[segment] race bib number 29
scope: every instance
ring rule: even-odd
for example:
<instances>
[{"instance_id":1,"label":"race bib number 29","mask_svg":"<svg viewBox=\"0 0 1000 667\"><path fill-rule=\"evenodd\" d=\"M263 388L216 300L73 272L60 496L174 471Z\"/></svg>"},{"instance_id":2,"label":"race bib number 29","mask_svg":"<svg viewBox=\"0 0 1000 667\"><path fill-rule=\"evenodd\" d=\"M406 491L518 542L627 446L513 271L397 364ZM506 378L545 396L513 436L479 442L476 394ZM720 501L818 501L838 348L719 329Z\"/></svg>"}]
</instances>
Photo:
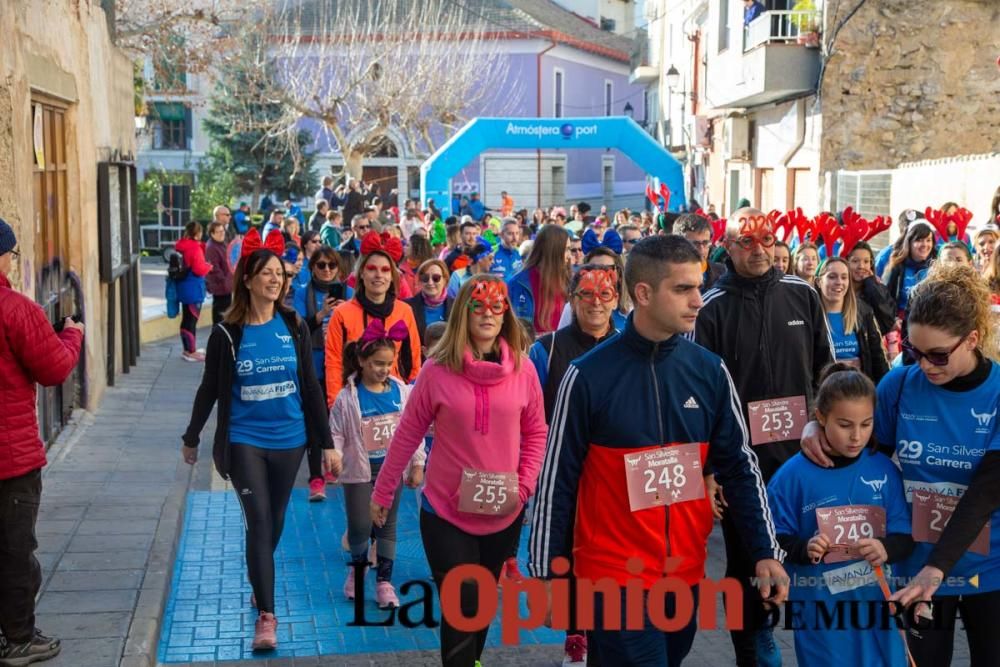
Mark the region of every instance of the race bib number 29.
<instances>
[{"instance_id":1,"label":"race bib number 29","mask_svg":"<svg viewBox=\"0 0 1000 667\"><path fill-rule=\"evenodd\" d=\"M655 507L704 498L705 492L699 443L689 443L624 454L625 473L631 512Z\"/></svg>"},{"instance_id":2,"label":"race bib number 29","mask_svg":"<svg viewBox=\"0 0 1000 667\"><path fill-rule=\"evenodd\" d=\"M960 499L954 496L948 496L921 490L912 490L912 534L915 541L936 544L951 518ZM987 523L970 546L968 551L986 556L990 554L990 524Z\"/></svg>"}]
</instances>

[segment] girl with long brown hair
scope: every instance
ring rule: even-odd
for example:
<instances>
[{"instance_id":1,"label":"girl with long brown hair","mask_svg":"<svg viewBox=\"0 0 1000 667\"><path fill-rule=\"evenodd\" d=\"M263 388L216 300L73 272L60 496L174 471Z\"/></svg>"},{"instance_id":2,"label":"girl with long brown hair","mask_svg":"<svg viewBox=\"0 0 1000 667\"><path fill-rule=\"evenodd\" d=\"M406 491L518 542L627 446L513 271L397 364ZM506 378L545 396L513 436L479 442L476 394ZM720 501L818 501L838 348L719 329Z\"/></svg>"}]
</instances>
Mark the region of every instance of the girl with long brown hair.
<instances>
[{"instance_id":1,"label":"girl with long brown hair","mask_svg":"<svg viewBox=\"0 0 1000 667\"><path fill-rule=\"evenodd\" d=\"M538 335L556 330L566 299L566 294L571 274L569 246L569 233L562 226L549 224L543 227L536 237L523 269L512 277L508 282L511 304L516 316L530 318Z\"/></svg>"}]
</instances>

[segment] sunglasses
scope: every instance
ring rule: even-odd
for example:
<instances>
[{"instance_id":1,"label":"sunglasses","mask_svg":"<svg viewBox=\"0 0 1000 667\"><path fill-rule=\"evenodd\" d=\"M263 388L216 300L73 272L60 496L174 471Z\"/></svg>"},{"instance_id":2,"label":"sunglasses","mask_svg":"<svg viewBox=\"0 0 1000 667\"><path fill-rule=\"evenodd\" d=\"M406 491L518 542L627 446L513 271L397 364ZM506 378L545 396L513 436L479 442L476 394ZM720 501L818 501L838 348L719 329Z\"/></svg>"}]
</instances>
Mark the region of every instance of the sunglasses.
<instances>
[{"instance_id":1,"label":"sunglasses","mask_svg":"<svg viewBox=\"0 0 1000 667\"><path fill-rule=\"evenodd\" d=\"M373 272L386 274L391 272L391 267L383 265L382 266L370 264L365 265L365 271L371 271Z\"/></svg>"},{"instance_id":2,"label":"sunglasses","mask_svg":"<svg viewBox=\"0 0 1000 667\"><path fill-rule=\"evenodd\" d=\"M469 303L469 308L472 313L478 315L483 315L488 311L498 316L503 315L509 308L509 304L505 298L503 301L494 301L488 304L478 300L471 300Z\"/></svg>"},{"instance_id":3,"label":"sunglasses","mask_svg":"<svg viewBox=\"0 0 1000 667\"><path fill-rule=\"evenodd\" d=\"M570 252L573 254L578 254L583 252L581 248L570 248Z\"/></svg>"},{"instance_id":4,"label":"sunglasses","mask_svg":"<svg viewBox=\"0 0 1000 667\"><path fill-rule=\"evenodd\" d=\"M436 284L443 281L443 275L439 274L433 274L429 275L425 274L419 277L420 282L425 284L432 282Z\"/></svg>"},{"instance_id":5,"label":"sunglasses","mask_svg":"<svg viewBox=\"0 0 1000 667\"><path fill-rule=\"evenodd\" d=\"M924 352L914 347L906 337L901 343L901 348L914 363L919 363L922 359L926 358L931 365L942 367L949 363L950 355L955 352L962 343L966 340L967 336L963 336L951 349L946 352Z\"/></svg>"},{"instance_id":6,"label":"sunglasses","mask_svg":"<svg viewBox=\"0 0 1000 667\"><path fill-rule=\"evenodd\" d=\"M311 264L315 269L322 270L330 270L337 269L338 267L337 263L331 262L318 261Z\"/></svg>"},{"instance_id":7,"label":"sunglasses","mask_svg":"<svg viewBox=\"0 0 1000 667\"><path fill-rule=\"evenodd\" d=\"M636 238L632 239L627 239L623 240L623 243L629 245L633 245L639 242L640 238Z\"/></svg>"},{"instance_id":8,"label":"sunglasses","mask_svg":"<svg viewBox=\"0 0 1000 667\"><path fill-rule=\"evenodd\" d=\"M370 225L357 225L356 228L359 231L365 231L370 229Z\"/></svg>"},{"instance_id":9,"label":"sunglasses","mask_svg":"<svg viewBox=\"0 0 1000 667\"><path fill-rule=\"evenodd\" d=\"M596 303L599 301L605 303L609 303L617 300L618 296L617 292L612 289L603 289L599 291L589 290L579 290L574 295L581 300L588 303Z\"/></svg>"},{"instance_id":10,"label":"sunglasses","mask_svg":"<svg viewBox=\"0 0 1000 667\"><path fill-rule=\"evenodd\" d=\"M766 249L774 246L777 240L774 234L768 233L760 236L752 236L748 235L738 237L732 241L745 250L751 250L755 245L759 244Z\"/></svg>"}]
</instances>

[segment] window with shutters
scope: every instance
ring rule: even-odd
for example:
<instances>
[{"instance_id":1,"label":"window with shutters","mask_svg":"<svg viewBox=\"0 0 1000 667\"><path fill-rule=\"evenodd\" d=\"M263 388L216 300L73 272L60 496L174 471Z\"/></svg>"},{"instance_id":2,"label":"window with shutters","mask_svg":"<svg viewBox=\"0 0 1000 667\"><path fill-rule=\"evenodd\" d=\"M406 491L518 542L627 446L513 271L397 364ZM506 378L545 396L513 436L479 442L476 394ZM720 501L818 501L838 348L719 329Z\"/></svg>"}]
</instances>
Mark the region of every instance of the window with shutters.
<instances>
[{"instance_id":1,"label":"window with shutters","mask_svg":"<svg viewBox=\"0 0 1000 667\"><path fill-rule=\"evenodd\" d=\"M191 109L180 103L167 103L157 102L153 104L154 113L152 117L152 149L157 150L190 150L191 124Z\"/></svg>"},{"instance_id":2,"label":"window with shutters","mask_svg":"<svg viewBox=\"0 0 1000 667\"><path fill-rule=\"evenodd\" d=\"M835 176L834 209L839 212L849 206L865 218L871 219L877 216L892 216L890 207L892 178L892 171L872 171L858 172L838 171ZM889 243L889 232L887 231L873 238L870 242L874 248L879 249Z\"/></svg>"}]
</instances>

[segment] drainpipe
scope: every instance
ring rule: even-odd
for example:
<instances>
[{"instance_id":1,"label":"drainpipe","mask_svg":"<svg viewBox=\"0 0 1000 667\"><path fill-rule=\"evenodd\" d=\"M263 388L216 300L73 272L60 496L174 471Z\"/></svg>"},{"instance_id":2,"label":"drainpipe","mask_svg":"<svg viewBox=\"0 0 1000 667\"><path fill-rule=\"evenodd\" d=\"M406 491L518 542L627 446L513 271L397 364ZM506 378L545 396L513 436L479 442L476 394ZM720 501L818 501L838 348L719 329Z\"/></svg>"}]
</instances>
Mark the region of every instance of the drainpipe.
<instances>
[{"instance_id":1,"label":"drainpipe","mask_svg":"<svg viewBox=\"0 0 1000 667\"><path fill-rule=\"evenodd\" d=\"M788 191L787 187L788 179L788 165L804 144L805 140L806 118L805 120L806 104L806 98L800 98L796 103L796 111L797 115L796 124L796 142L781 160L781 164L786 170L786 204L788 201Z\"/></svg>"},{"instance_id":2,"label":"drainpipe","mask_svg":"<svg viewBox=\"0 0 1000 667\"><path fill-rule=\"evenodd\" d=\"M536 57L536 117L542 118L542 56L556 47L557 43L553 39L551 45L538 53ZM536 162L537 176L536 193L537 195L536 208L541 208L541 186L542 180L541 169L541 152L540 148L536 150Z\"/></svg>"},{"instance_id":3,"label":"drainpipe","mask_svg":"<svg viewBox=\"0 0 1000 667\"><path fill-rule=\"evenodd\" d=\"M804 144L806 123L805 115L806 107L806 98L800 98L796 103L797 115L796 138L796 142L780 161L785 169Z\"/></svg>"}]
</instances>

